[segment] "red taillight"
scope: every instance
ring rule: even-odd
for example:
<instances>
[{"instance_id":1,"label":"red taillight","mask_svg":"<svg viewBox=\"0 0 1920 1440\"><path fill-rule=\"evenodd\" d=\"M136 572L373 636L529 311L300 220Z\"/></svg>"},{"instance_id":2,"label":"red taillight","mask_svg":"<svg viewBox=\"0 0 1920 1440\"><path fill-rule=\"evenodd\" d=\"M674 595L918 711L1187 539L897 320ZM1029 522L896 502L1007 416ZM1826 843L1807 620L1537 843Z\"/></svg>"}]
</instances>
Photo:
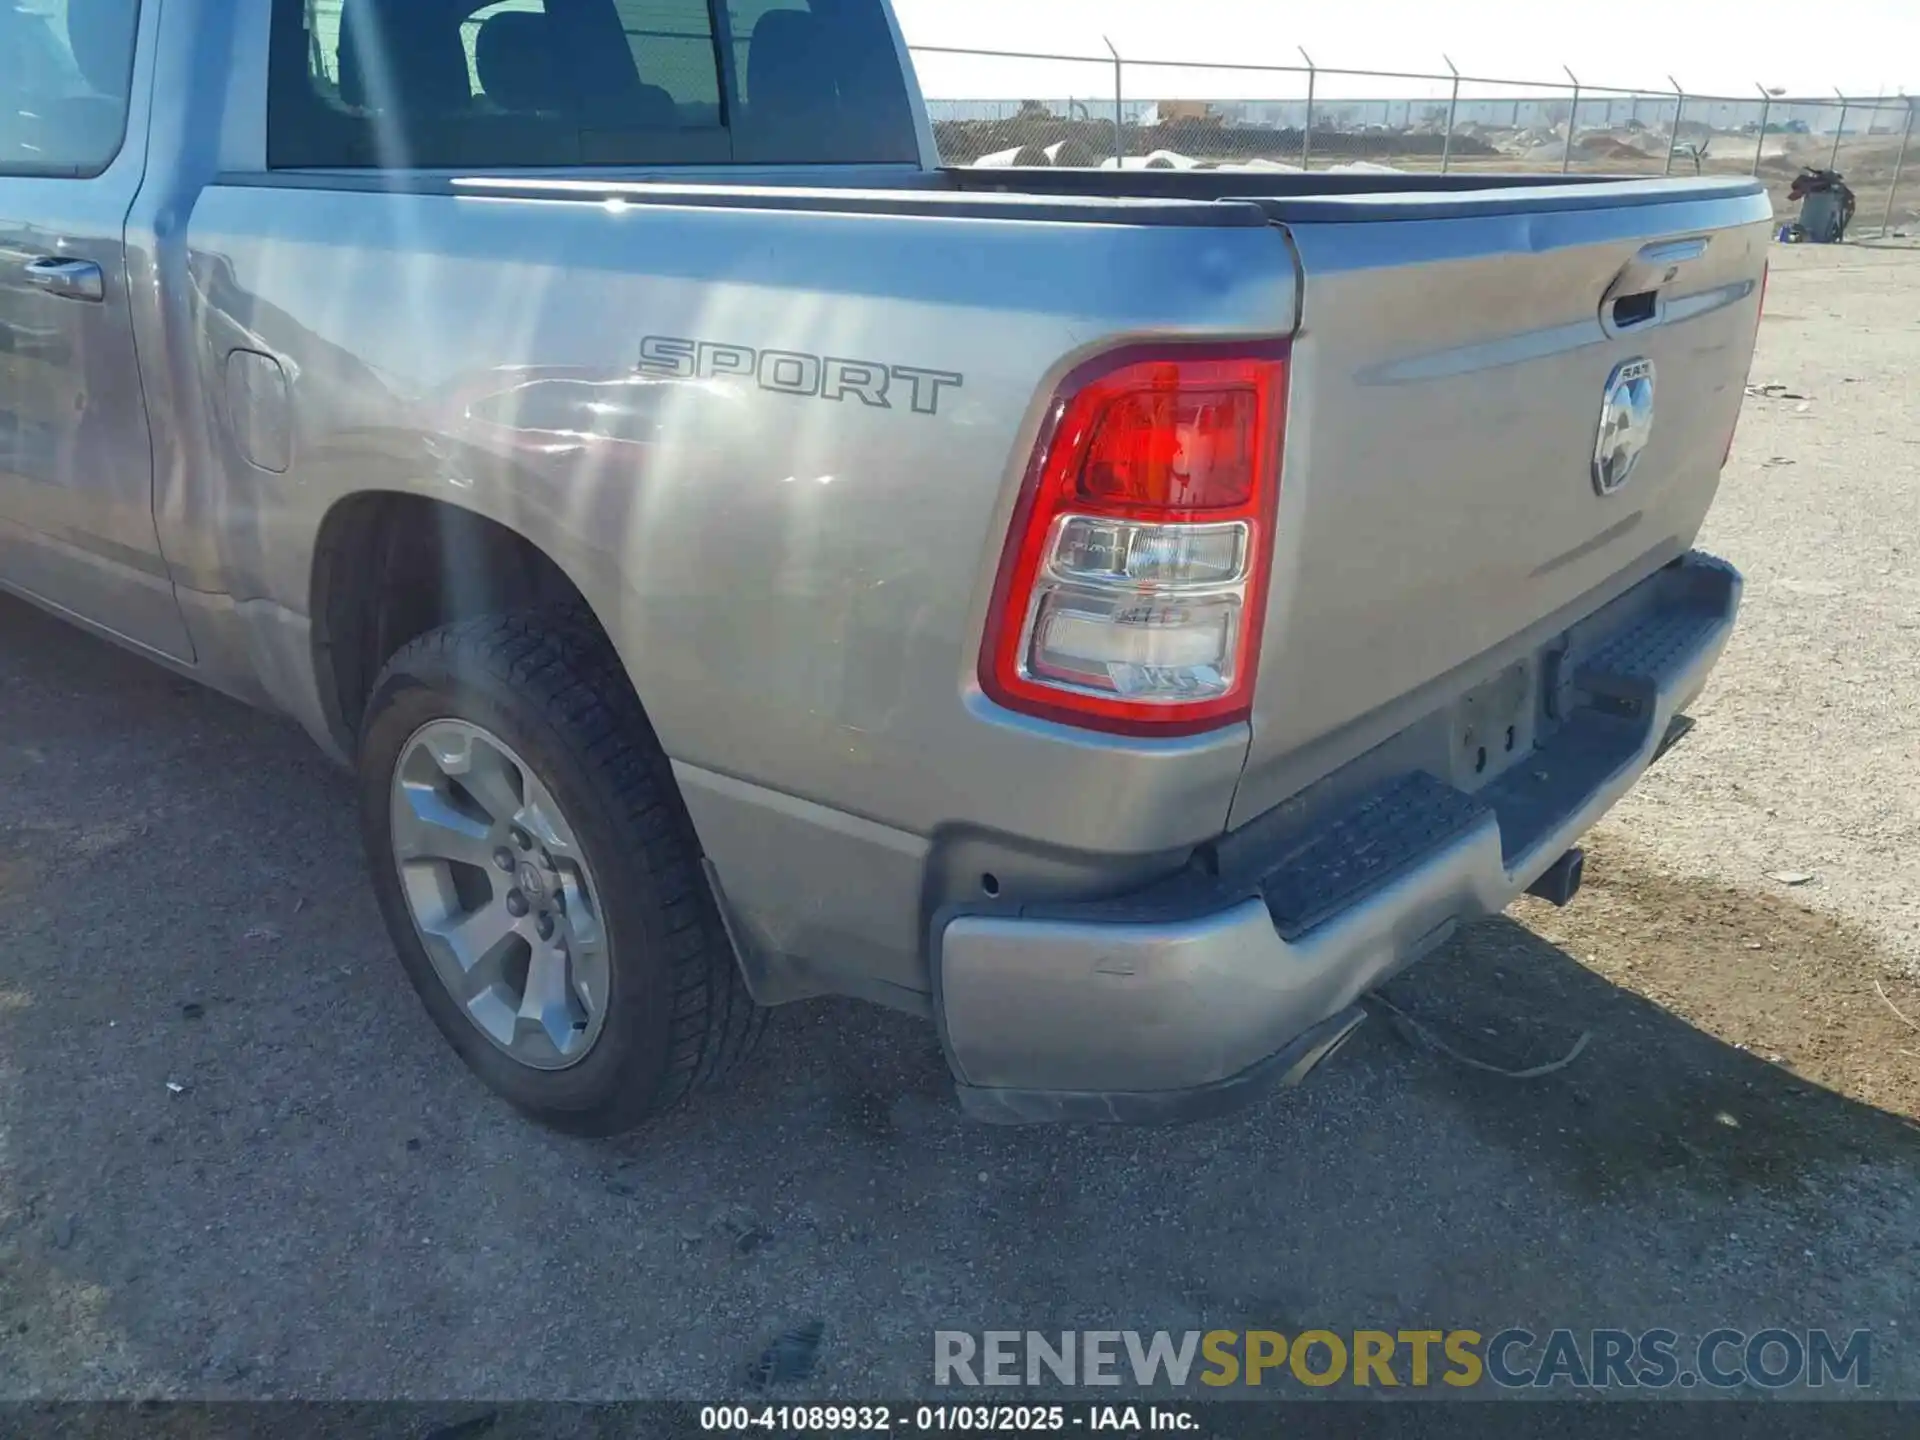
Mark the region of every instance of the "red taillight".
<instances>
[{"instance_id":1,"label":"red taillight","mask_svg":"<svg viewBox=\"0 0 1920 1440\"><path fill-rule=\"evenodd\" d=\"M1285 346L1264 345L1161 350L1113 356L1075 373L1059 391L1035 452L999 571L980 664L982 689L1003 706L1085 727L1135 734L1187 734L1244 719L1253 693L1277 493L1286 381Z\"/></svg>"},{"instance_id":2,"label":"red taillight","mask_svg":"<svg viewBox=\"0 0 1920 1440\"><path fill-rule=\"evenodd\" d=\"M1204 390L1183 387L1179 365L1153 364L1138 367L1148 388L1115 390L1113 385L1099 382L1090 388L1103 393L1086 398L1098 411L1074 490L1079 499L1090 503L1213 510L1244 505L1252 493L1257 446L1256 393L1253 388Z\"/></svg>"}]
</instances>

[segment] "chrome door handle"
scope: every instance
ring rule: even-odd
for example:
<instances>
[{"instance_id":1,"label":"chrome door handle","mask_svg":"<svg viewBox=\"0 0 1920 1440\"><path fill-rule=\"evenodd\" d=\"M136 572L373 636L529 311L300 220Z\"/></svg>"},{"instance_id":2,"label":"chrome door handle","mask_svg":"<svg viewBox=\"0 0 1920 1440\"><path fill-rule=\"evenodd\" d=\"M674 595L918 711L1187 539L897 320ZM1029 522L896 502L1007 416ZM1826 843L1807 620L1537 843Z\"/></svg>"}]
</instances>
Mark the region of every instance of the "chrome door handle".
<instances>
[{"instance_id":1,"label":"chrome door handle","mask_svg":"<svg viewBox=\"0 0 1920 1440\"><path fill-rule=\"evenodd\" d=\"M1658 242L1647 245L1638 252L1636 258L1639 262L1652 266L1677 266L1703 257L1707 251L1708 241L1706 237L1692 237L1685 239L1662 243Z\"/></svg>"},{"instance_id":2,"label":"chrome door handle","mask_svg":"<svg viewBox=\"0 0 1920 1440\"><path fill-rule=\"evenodd\" d=\"M43 292L59 297L92 302L104 300L104 275L100 266L92 261L54 257L43 257L28 262L24 269L28 281Z\"/></svg>"},{"instance_id":3,"label":"chrome door handle","mask_svg":"<svg viewBox=\"0 0 1920 1440\"><path fill-rule=\"evenodd\" d=\"M1683 267L1704 257L1708 249L1708 237L1691 237L1683 239L1646 245L1624 266L1609 289L1609 295L1626 294L1656 289L1675 280Z\"/></svg>"},{"instance_id":4,"label":"chrome door handle","mask_svg":"<svg viewBox=\"0 0 1920 1440\"><path fill-rule=\"evenodd\" d=\"M1603 295L1598 318L1605 333L1615 337L1628 330L1662 321L1667 304L1662 288L1677 279L1683 268L1707 255L1708 237L1690 237L1645 245L1626 263Z\"/></svg>"}]
</instances>

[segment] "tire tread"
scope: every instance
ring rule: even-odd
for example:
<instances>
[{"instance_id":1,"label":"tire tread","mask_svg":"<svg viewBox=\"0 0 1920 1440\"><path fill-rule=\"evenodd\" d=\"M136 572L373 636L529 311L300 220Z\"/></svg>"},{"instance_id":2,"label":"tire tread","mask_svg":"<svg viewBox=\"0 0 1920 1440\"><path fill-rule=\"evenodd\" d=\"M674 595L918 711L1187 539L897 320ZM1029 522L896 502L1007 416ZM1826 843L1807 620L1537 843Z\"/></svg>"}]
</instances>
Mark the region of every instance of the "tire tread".
<instances>
[{"instance_id":1,"label":"tire tread","mask_svg":"<svg viewBox=\"0 0 1920 1440\"><path fill-rule=\"evenodd\" d=\"M662 749L616 653L592 619L576 607L560 606L477 617L436 629L404 646L387 665L388 674L430 666L445 673L483 671L528 699L604 788L617 823L628 833L631 862L646 869L658 899L672 994L666 1070L648 1113L668 1111L732 1071L749 1055L764 1031L768 1012L752 1002L716 903L699 873L702 853Z\"/></svg>"}]
</instances>

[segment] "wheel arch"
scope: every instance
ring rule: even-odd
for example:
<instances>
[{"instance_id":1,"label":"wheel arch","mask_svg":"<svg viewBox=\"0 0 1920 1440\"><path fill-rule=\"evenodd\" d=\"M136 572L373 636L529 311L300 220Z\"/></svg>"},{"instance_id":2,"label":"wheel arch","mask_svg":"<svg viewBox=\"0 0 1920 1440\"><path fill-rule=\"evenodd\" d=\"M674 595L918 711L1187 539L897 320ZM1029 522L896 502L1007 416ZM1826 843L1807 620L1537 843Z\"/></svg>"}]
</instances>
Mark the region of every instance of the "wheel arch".
<instances>
[{"instance_id":1,"label":"wheel arch","mask_svg":"<svg viewBox=\"0 0 1920 1440\"><path fill-rule=\"evenodd\" d=\"M499 519L457 503L405 491L373 489L342 496L329 507L318 528L310 570L309 612L315 678L327 731L344 754L354 753L367 699L382 668L407 642L439 626L489 613L556 604L576 606L612 646L608 629L583 587L547 547Z\"/></svg>"}]
</instances>

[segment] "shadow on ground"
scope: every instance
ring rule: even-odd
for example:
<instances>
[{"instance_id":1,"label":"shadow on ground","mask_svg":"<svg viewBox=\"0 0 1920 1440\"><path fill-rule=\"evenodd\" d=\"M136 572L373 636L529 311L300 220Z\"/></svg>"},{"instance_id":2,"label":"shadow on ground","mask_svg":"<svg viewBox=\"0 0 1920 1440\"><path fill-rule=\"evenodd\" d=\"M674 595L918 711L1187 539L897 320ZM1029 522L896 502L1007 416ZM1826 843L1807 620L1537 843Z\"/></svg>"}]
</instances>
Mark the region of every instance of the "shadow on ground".
<instances>
[{"instance_id":1,"label":"shadow on ground","mask_svg":"<svg viewBox=\"0 0 1920 1440\"><path fill-rule=\"evenodd\" d=\"M1479 1139L1523 1153L1569 1188L1591 1196L1665 1181L1714 1195L1747 1189L1793 1194L1808 1173L1852 1162L1904 1162L1920 1173L1920 1127L1904 1116L1863 1105L1687 1023L1666 1007L1614 983L1514 920L1504 918L1481 925L1434 962L1390 986L1388 997L1476 1058L1514 1070L1553 1061L1587 1031L1590 1043L1573 1065L1542 1079L1517 1081L1440 1062L1429 1076ZM1688 897L1761 924L1769 898L1695 884ZM1879 961L1869 942L1838 925L1828 938L1851 948L1829 958L1850 970L1865 969ZM1421 1038L1400 1034L1417 1049Z\"/></svg>"}]
</instances>

